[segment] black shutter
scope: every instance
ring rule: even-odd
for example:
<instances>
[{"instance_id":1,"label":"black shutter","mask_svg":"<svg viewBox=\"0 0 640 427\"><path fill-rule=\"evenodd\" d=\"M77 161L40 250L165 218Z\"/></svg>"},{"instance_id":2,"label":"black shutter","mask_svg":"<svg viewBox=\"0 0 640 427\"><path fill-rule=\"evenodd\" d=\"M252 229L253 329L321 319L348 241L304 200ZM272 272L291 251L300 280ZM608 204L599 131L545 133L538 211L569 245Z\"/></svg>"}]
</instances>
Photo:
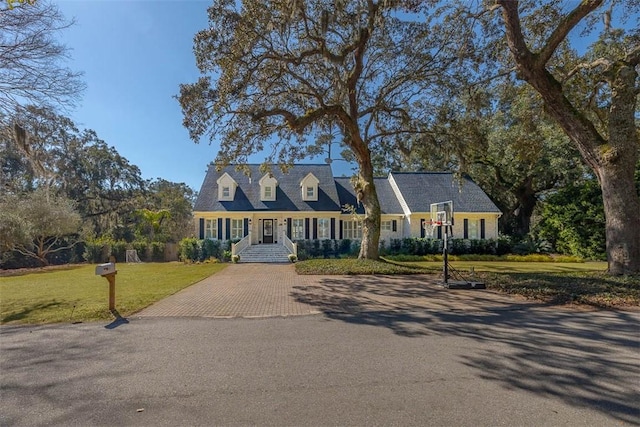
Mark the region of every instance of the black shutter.
<instances>
[{"instance_id":1,"label":"black shutter","mask_svg":"<svg viewBox=\"0 0 640 427\"><path fill-rule=\"evenodd\" d=\"M485 239L485 219L481 219L480 222L480 237L481 239Z\"/></svg>"},{"instance_id":2,"label":"black shutter","mask_svg":"<svg viewBox=\"0 0 640 427\"><path fill-rule=\"evenodd\" d=\"M313 239L317 239L318 231L318 220L317 218L313 218Z\"/></svg>"},{"instance_id":3,"label":"black shutter","mask_svg":"<svg viewBox=\"0 0 640 427\"><path fill-rule=\"evenodd\" d=\"M425 237L425 227L424 229L425 223L425 219L421 219L420 222L420 237L423 238Z\"/></svg>"},{"instance_id":4,"label":"black shutter","mask_svg":"<svg viewBox=\"0 0 640 427\"><path fill-rule=\"evenodd\" d=\"M335 218L331 218L331 224L330 237L333 241L335 238Z\"/></svg>"},{"instance_id":5,"label":"black shutter","mask_svg":"<svg viewBox=\"0 0 640 427\"><path fill-rule=\"evenodd\" d=\"M226 240L230 240L231 236L231 222L230 218L226 218L225 220L226 232Z\"/></svg>"},{"instance_id":6,"label":"black shutter","mask_svg":"<svg viewBox=\"0 0 640 427\"><path fill-rule=\"evenodd\" d=\"M343 240L343 222L341 219L339 222L339 239Z\"/></svg>"},{"instance_id":7,"label":"black shutter","mask_svg":"<svg viewBox=\"0 0 640 427\"><path fill-rule=\"evenodd\" d=\"M392 220L392 230L393 232L397 232L397 220Z\"/></svg>"},{"instance_id":8,"label":"black shutter","mask_svg":"<svg viewBox=\"0 0 640 427\"><path fill-rule=\"evenodd\" d=\"M204 228L204 224L205 222L204 218L200 218L199 221L199 237L200 239L204 239L204 232L205 232Z\"/></svg>"},{"instance_id":9,"label":"black shutter","mask_svg":"<svg viewBox=\"0 0 640 427\"><path fill-rule=\"evenodd\" d=\"M248 236L249 232L249 220L250 219L246 218L244 220L244 230L243 237L244 237Z\"/></svg>"},{"instance_id":10,"label":"black shutter","mask_svg":"<svg viewBox=\"0 0 640 427\"><path fill-rule=\"evenodd\" d=\"M291 218L287 218L287 229L286 227L287 236L290 240L292 236L292 220Z\"/></svg>"},{"instance_id":11,"label":"black shutter","mask_svg":"<svg viewBox=\"0 0 640 427\"><path fill-rule=\"evenodd\" d=\"M438 226L437 229L437 239L442 239L442 227L444 226Z\"/></svg>"},{"instance_id":12,"label":"black shutter","mask_svg":"<svg viewBox=\"0 0 640 427\"><path fill-rule=\"evenodd\" d=\"M309 218L305 218L305 239L308 240L310 239L310 223Z\"/></svg>"},{"instance_id":13,"label":"black shutter","mask_svg":"<svg viewBox=\"0 0 640 427\"><path fill-rule=\"evenodd\" d=\"M464 220L463 237L463 239L468 239L468 220L466 217Z\"/></svg>"},{"instance_id":14,"label":"black shutter","mask_svg":"<svg viewBox=\"0 0 640 427\"><path fill-rule=\"evenodd\" d=\"M218 240L222 240L223 238L223 222L222 218L218 218L217 222L218 222L217 228L217 232L218 236L217 235Z\"/></svg>"}]
</instances>

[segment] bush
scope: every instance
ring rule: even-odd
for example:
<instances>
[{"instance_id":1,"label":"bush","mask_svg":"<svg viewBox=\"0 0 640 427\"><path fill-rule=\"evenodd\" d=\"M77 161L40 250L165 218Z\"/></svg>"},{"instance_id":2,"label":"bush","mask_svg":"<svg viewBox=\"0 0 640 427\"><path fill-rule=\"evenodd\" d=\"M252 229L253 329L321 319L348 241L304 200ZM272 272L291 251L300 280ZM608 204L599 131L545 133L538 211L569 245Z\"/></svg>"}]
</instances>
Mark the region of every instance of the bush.
<instances>
[{"instance_id":1,"label":"bush","mask_svg":"<svg viewBox=\"0 0 640 427\"><path fill-rule=\"evenodd\" d=\"M151 243L151 257L152 261L157 262L163 262L164 260L164 255L165 243L156 241L155 241Z\"/></svg>"},{"instance_id":2,"label":"bush","mask_svg":"<svg viewBox=\"0 0 640 427\"><path fill-rule=\"evenodd\" d=\"M110 249L110 256L113 256L117 262L126 262L126 255L127 243L122 240L118 241L111 241L109 245Z\"/></svg>"},{"instance_id":3,"label":"bush","mask_svg":"<svg viewBox=\"0 0 640 427\"><path fill-rule=\"evenodd\" d=\"M136 250L137 254L141 261L147 262L150 260L150 256L149 243L144 240L137 240L131 243L131 248Z\"/></svg>"},{"instance_id":4,"label":"bush","mask_svg":"<svg viewBox=\"0 0 640 427\"><path fill-rule=\"evenodd\" d=\"M201 241L195 238L183 238L179 243L178 255L180 260L184 262L196 262L201 260Z\"/></svg>"},{"instance_id":5,"label":"bush","mask_svg":"<svg viewBox=\"0 0 640 427\"><path fill-rule=\"evenodd\" d=\"M240 259L240 255L236 254L237 255L232 255L231 257L231 261L235 264L239 263Z\"/></svg>"},{"instance_id":6,"label":"bush","mask_svg":"<svg viewBox=\"0 0 640 427\"><path fill-rule=\"evenodd\" d=\"M205 239L202 243L202 255L203 259L217 258L221 258L221 242L217 240Z\"/></svg>"},{"instance_id":7,"label":"bush","mask_svg":"<svg viewBox=\"0 0 640 427\"><path fill-rule=\"evenodd\" d=\"M322 243L322 254L325 259L330 257L330 256L332 252L332 241L330 240L323 240Z\"/></svg>"},{"instance_id":8,"label":"bush","mask_svg":"<svg viewBox=\"0 0 640 427\"><path fill-rule=\"evenodd\" d=\"M297 260L297 256L293 254L289 254L288 257L288 258L291 263L295 263Z\"/></svg>"},{"instance_id":9,"label":"bush","mask_svg":"<svg viewBox=\"0 0 640 427\"><path fill-rule=\"evenodd\" d=\"M103 262L103 258L102 251L104 244L98 239L88 239L85 243L85 247L83 257L87 262L95 264Z\"/></svg>"}]
</instances>

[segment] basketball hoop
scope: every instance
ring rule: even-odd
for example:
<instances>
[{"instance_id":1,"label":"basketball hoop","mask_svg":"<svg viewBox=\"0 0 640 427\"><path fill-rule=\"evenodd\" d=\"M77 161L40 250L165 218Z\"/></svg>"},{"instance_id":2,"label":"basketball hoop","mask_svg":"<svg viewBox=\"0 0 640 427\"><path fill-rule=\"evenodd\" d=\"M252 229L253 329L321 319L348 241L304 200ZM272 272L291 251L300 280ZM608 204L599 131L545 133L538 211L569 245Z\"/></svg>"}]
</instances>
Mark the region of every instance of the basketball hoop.
<instances>
[{"instance_id":1,"label":"basketball hoop","mask_svg":"<svg viewBox=\"0 0 640 427\"><path fill-rule=\"evenodd\" d=\"M436 228L442 225L442 221L434 221L430 219L430 220L424 222L425 235L429 236L434 239Z\"/></svg>"}]
</instances>

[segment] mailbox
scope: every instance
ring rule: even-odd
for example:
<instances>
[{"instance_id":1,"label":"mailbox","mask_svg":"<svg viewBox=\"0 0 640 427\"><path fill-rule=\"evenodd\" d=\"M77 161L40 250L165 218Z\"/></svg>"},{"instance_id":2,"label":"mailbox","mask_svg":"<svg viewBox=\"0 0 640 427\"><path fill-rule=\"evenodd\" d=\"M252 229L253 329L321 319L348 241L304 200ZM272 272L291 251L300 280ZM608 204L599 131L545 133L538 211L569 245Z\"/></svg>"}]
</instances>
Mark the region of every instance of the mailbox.
<instances>
[{"instance_id":1,"label":"mailbox","mask_svg":"<svg viewBox=\"0 0 640 427\"><path fill-rule=\"evenodd\" d=\"M101 264L97 266L96 265L95 273L96 275L105 276L111 274L116 273L115 263L104 263L106 264Z\"/></svg>"}]
</instances>

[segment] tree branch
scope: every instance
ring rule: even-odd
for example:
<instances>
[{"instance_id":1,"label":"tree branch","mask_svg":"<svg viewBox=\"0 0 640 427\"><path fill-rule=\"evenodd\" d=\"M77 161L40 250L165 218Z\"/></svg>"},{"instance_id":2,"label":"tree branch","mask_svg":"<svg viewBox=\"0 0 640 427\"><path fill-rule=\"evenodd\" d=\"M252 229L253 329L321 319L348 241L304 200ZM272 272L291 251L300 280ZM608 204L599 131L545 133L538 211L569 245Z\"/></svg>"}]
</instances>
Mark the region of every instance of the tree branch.
<instances>
[{"instance_id":1,"label":"tree branch","mask_svg":"<svg viewBox=\"0 0 640 427\"><path fill-rule=\"evenodd\" d=\"M554 53L557 48L567 36L570 31L587 15L600 6L604 0L584 0L579 3L577 7L564 17L549 37L541 50L536 55L535 67L544 67ZM509 3L509 0L500 0L504 8L504 3Z\"/></svg>"}]
</instances>

